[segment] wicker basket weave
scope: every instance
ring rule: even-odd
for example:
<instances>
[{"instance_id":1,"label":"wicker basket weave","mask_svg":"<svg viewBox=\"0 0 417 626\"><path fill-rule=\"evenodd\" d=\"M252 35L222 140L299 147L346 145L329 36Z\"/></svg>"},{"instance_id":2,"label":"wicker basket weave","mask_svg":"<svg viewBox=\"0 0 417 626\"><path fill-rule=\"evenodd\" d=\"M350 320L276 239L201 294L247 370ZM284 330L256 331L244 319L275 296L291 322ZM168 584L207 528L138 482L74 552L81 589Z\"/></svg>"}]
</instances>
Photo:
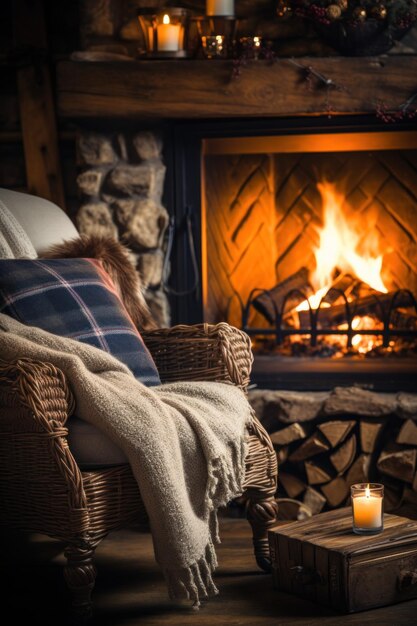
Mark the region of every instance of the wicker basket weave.
<instances>
[{"instance_id":1,"label":"wicker basket weave","mask_svg":"<svg viewBox=\"0 0 417 626\"><path fill-rule=\"evenodd\" d=\"M93 562L94 551L100 540L112 530L134 524L146 529L148 520L137 484L128 465L82 472L75 461L68 446L66 422L74 410L73 396L62 372L50 364L21 359L13 363L0 362L0 525L30 532L40 532L67 542L65 577L73 596L73 607L76 613L84 618L91 616L91 592L94 586L96 572ZM252 360L249 337L224 323L212 326L206 324L193 327L179 326L169 329L144 333L144 338L155 359L163 382L182 380L208 380L237 384L243 391L247 388ZM277 481L277 461L270 439L255 416L248 434L248 452L246 462L245 491L249 520L253 529L255 553L258 564L266 570L270 566L266 530L275 523L277 510L274 498Z\"/></svg>"}]
</instances>

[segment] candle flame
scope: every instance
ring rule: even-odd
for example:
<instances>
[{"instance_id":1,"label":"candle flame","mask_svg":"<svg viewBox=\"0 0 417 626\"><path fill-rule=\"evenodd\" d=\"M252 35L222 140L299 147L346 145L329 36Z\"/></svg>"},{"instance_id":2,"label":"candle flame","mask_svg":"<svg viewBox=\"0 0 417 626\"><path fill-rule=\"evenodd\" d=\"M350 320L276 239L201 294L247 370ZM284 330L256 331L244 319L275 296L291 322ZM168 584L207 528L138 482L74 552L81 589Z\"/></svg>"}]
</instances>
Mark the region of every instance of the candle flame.
<instances>
[{"instance_id":1,"label":"candle flame","mask_svg":"<svg viewBox=\"0 0 417 626\"><path fill-rule=\"evenodd\" d=\"M170 24L170 19L168 14L165 14L163 17L163 24Z\"/></svg>"},{"instance_id":2,"label":"candle flame","mask_svg":"<svg viewBox=\"0 0 417 626\"><path fill-rule=\"evenodd\" d=\"M366 498L370 498L370 488L369 484L368 484L365 490L365 492Z\"/></svg>"}]
</instances>

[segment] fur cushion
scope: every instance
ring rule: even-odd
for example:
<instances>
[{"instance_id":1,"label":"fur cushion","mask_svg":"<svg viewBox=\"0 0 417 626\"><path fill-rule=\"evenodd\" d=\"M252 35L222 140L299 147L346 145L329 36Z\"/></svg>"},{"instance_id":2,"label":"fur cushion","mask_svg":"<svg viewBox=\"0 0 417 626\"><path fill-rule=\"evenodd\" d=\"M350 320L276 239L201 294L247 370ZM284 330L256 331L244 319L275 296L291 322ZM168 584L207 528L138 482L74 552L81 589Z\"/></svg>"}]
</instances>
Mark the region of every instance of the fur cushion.
<instances>
[{"instance_id":1,"label":"fur cushion","mask_svg":"<svg viewBox=\"0 0 417 626\"><path fill-rule=\"evenodd\" d=\"M148 330L155 329L156 325L144 297L140 278L129 250L115 239L98 235L80 235L79 239L65 240L62 244L55 245L43 252L41 258L53 259L68 258L87 258L99 260L112 279L119 295L135 325L140 330Z\"/></svg>"}]
</instances>

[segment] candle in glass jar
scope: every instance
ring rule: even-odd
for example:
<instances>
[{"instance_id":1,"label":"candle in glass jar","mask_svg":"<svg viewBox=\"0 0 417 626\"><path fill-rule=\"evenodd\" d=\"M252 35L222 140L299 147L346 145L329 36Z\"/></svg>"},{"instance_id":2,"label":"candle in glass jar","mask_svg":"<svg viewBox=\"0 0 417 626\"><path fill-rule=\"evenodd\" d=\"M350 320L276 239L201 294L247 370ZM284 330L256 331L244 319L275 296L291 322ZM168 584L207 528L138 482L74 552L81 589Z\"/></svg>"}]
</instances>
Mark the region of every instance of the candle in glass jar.
<instances>
[{"instance_id":1,"label":"candle in glass jar","mask_svg":"<svg viewBox=\"0 0 417 626\"><path fill-rule=\"evenodd\" d=\"M179 50L180 40L180 24L171 24L168 13L163 16L163 23L157 25L157 47L158 51L171 52Z\"/></svg>"},{"instance_id":2,"label":"candle in glass jar","mask_svg":"<svg viewBox=\"0 0 417 626\"><path fill-rule=\"evenodd\" d=\"M374 484L360 484L351 486L353 517L353 530L358 533L365 532L381 532L383 525L383 486Z\"/></svg>"},{"instance_id":3,"label":"candle in glass jar","mask_svg":"<svg viewBox=\"0 0 417 626\"><path fill-rule=\"evenodd\" d=\"M206 16L234 16L234 0L206 0Z\"/></svg>"}]
</instances>

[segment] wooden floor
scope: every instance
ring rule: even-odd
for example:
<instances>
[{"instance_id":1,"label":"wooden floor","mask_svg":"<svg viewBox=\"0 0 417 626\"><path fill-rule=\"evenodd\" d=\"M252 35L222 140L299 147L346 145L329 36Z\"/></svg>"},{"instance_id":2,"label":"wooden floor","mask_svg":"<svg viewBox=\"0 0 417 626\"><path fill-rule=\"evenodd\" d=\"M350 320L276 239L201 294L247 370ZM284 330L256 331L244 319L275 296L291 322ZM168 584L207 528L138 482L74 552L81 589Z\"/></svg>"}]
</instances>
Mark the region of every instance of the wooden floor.
<instances>
[{"instance_id":1,"label":"wooden floor","mask_svg":"<svg viewBox=\"0 0 417 626\"><path fill-rule=\"evenodd\" d=\"M402 603L397 605L347 616L341 616L330 610L286 594L278 593L273 589L271 577L258 571L252 556L250 530L244 520L222 519L221 524L222 543L218 548L219 566L216 576L216 582L221 594L208 602L197 612L185 604L170 602L162 576L154 560L151 536L129 531L113 533L98 548L96 561L99 573L94 595L95 603L94 626L159 626L164 624L174 626L287 626L332 626L347 625L410 626L417 623L417 600ZM32 537L24 555L14 552L16 540L9 540L3 548L1 566L6 575L2 588L4 595L2 602L3 616L9 607L14 617L8 624L20 622L27 624L65 624L67 620L66 604L68 600L62 577L63 558L60 552L60 545L44 537Z\"/></svg>"}]
</instances>

